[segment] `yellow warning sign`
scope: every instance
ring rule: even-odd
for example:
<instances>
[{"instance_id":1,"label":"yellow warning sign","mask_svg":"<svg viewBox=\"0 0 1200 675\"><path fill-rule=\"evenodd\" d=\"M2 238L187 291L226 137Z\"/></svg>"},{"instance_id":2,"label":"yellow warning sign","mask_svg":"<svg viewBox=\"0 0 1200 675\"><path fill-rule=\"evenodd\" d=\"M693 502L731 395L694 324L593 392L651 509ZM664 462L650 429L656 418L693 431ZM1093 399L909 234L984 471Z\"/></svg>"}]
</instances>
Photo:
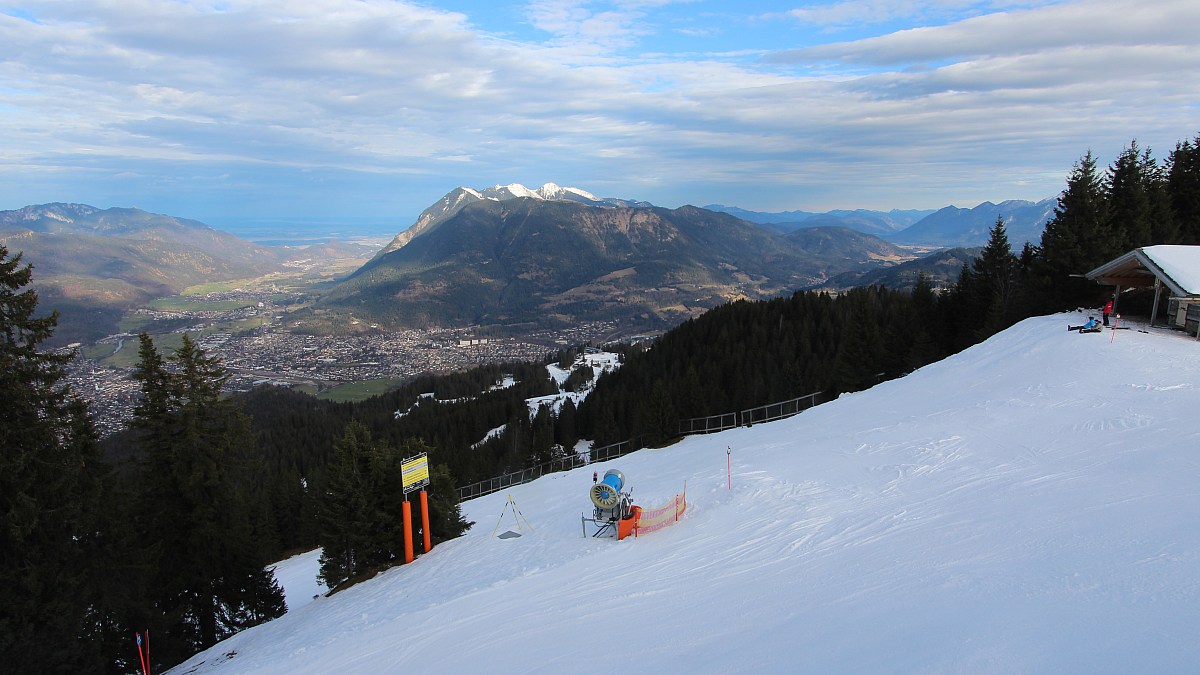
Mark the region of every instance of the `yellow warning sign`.
<instances>
[{"instance_id":1,"label":"yellow warning sign","mask_svg":"<svg viewBox=\"0 0 1200 675\"><path fill-rule=\"evenodd\" d=\"M404 460L401 465L402 475L402 483L403 491L406 492L428 485L429 481L429 473L427 455L424 453L418 456Z\"/></svg>"}]
</instances>

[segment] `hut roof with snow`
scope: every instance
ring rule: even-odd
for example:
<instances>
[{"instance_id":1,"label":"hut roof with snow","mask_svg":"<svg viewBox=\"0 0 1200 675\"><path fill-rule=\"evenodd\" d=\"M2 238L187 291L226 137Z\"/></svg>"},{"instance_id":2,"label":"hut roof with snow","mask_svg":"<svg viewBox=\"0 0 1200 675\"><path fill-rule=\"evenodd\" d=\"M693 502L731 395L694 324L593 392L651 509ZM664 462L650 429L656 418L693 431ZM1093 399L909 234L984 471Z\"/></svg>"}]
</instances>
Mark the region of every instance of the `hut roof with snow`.
<instances>
[{"instance_id":1,"label":"hut roof with snow","mask_svg":"<svg viewBox=\"0 0 1200 675\"><path fill-rule=\"evenodd\" d=\"M1098 283L1127 288L1133 288L1154 286L1156 280L1169 289L1172 295L1183 297L1200 297L1200 246L1176 245L1154 245L1135 249L1086 273L1085 277Z\"/></svg>"}]
</instances>

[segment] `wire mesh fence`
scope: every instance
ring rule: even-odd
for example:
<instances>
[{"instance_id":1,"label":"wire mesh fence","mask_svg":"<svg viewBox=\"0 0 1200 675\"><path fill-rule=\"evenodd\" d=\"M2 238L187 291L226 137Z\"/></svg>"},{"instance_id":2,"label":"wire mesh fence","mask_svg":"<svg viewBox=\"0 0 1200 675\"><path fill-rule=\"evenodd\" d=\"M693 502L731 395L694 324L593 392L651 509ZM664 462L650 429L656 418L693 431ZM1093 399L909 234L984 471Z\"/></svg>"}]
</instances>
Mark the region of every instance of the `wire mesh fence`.
<instances>
[{"instance_id":1,"label":"wire mesh fence","mask_svg":"<svg viewBox=\"0 0 1200 675\"><path fill-rule=\"evenodd\" d=\"M562 456L535 466L507 473L458 488L460 502L529 482L549 473L565 471L598 462L604 462L630 453L642 447L640 437L591 449L584 452ZM820 403L824 392L815 392L807 395L738 412L682 420L679 425L678 436L713 433L727 429L786 418L799 413Z\"/></svg>"},{"instance_id":2,"label":"wire mesh fence","mask_svg":"<svg viewBox=\"0 0 1200 675\"><path fill-rule=\"evenodd\" d=\"M508 473L458 488L460 501L470 499L492 493L513 486L529 482L549 473L564 471L594 463L608 461L640 449L639 439L632 439L591 449L584 452L557 458L531 467Z\"/></svg>"}]
</instances>

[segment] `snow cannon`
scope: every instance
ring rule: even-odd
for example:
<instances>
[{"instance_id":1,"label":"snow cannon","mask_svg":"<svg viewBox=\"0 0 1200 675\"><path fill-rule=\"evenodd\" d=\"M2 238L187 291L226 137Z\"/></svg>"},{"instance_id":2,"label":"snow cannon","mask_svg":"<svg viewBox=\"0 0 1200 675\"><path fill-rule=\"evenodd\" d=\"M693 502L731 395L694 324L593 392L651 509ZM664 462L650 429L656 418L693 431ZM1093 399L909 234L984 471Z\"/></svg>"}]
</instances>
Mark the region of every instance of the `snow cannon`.
<instances>
[{"instance_id":1,"label":"snow cannon","mask_svg":"<svg viewBox=\"0 0 1200 675\"><path fill-rule=\"evenodd\" d=\"M616 533L619 540L631 533L639 507L633 506L630 491L622 491L625 485L625 477L619 470L611 469L604 474L603 479L593 484L589 491L589 496L595 507L591 518L582 517L585 535L587 522L593 523L598 529L592 536L598 536L607 532Z\"/></svg>"},{"instance_id":2,"label":"snow cannon","mask_svg":"<svg viewBox=\"0 0 1200 675\"><path fill-rule=\"evenodd\" d=\"M592 502L598 509L612 511L620 504L621 491L624 486L625 480L623 473L616 469L610 469L604 475L603 479L591 488L589 494Z\"/></svg>"}]
</instances>

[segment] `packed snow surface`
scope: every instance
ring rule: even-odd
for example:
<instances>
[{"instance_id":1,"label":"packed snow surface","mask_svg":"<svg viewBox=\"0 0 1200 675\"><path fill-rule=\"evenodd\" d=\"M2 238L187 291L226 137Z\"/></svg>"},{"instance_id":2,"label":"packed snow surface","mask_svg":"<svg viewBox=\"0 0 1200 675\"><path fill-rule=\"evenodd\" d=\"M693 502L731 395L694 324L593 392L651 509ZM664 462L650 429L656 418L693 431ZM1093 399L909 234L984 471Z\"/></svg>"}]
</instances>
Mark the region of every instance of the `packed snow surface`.
<instances>
[{"instance_id":1,"label":"packed snow surface","mask_svg":"<svg viewBox=\"0 0 1200 675\"><path fill-rule=\"evenodd\" d=\"M319 565L320 549L293 556L272 566L276 579L285 592L285 601L289 611L295 611L308 604L314 599L328 591L324 584L320 582L316 575Z\"/></svg>"},{"instance_id":2,"label":"packed snow surface","mask_svg":"<svg viewBox=\"0 0 1200 675\"><path fill-rule=\"evenodd\" d=\"M465 503L464 514L476 524L467 534L375 579L292 610L282 618L234 636L176 669L180 673L381 673L422 671L499 673L828 672L1194 672L1200 657L1200 344L1177 333L1131 330L1082 335L1064 329L1083 317L1071 314L1031 319L940 363L783 420L706 436L543 479ZM592 509L587 495L593 471L622 470L636 503L654 509L686 487L688 508L678 524L625 541L584 536L579 517ZM508 506L510 496L534 529L517 522Z\"/></svg>"}]
</instances>

